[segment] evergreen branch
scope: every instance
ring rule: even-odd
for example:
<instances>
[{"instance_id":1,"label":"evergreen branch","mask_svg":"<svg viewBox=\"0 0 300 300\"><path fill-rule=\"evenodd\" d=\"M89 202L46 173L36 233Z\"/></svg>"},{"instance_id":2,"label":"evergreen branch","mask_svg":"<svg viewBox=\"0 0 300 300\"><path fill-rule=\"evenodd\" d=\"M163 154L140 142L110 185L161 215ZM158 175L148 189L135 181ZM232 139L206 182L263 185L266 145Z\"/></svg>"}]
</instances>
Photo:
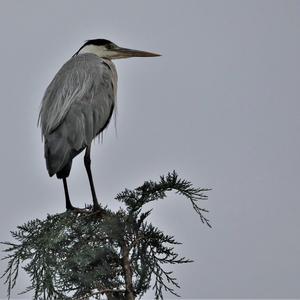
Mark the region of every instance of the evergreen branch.
<instances>
[{"instance_id":1,"label":"evergreen branch","mask_svg":"<svg viewBox=\"0 0 300 300\"><path fill-rule=\"evenodd\" d=\"M7 260L7 267L1 277L7 285L8 298L16 284L20 266L26 262L23 268L30 278L31 284L20 294L34 291L34 300L44 299L81 300L106 294L109 300L114 299L133 299L137 296L141 297L151 287L151 280L154 279L155 299L163 299L163 293L168 292L178 296L175 290L179 285L172 271L166 271L163 267L170 265L188 263L193 261L177 254L174 247L180 244L174 237L165 233L146 221L153 210L142 212L143 205L152 201L165 198L167 192L172 190L190 200L194 209L198 214L202 222L210 226L209 221L204 215L209 211L199 207L197 201L208 199L204 193L209 189L194 188L190 182L180 179L175 171L165 176L161 176L159 182L147 181L142 185L134 190L127 189L117 195L116 199L125 203L127 209L113 212L106 208L103 214L96 214L89 206L79 213L67 212L61 214L49 215L43 220L35 219L17 227L17 231L12 231L11 235L17 242L2 242L6 248L2 251L7 255L1 259Z\"/></svg>"},{"instance_id":2,"label":"evergreen branch","mask_svg":"<svg viewBox=\"0 0 300 300\"><path fill-rule=\"evenodd\" d=\"M121 294L125 294L126 290L124 289L104 289L97 291L88 293L85 295L78 297L73 298L73 300L80 300L89 299L87 298L92 297L105 294L116 293Z\"/></svg>"},{"instance_id":3,"label":"evergreen branch","mask_svg":"<svg viewBox=\"0 0 300 300\"><path fill-rule=\"evenodd\" d=\"M175 171L171 172L173 173L168 173L167 176L161 176L159 182L147 181L141 186L132 191L127 189L126 190L116 195L115 199L125 203L130 213L137 211L144 205L152 201L162 199L166 197L166 192L174 190L176 193L184 196L190 200L193 208L199 216L201 221L208 226L211 227L209 220L204 216L204 213L208 213L208 210L199 207L197 203L200 200L207 200L207 195L204 194L211 189L201 188L195 188L188 180L180 179Z\"/></svg>"},{"instance_id":4,"label":"evergreen branch","mask_svg":"<svg viewBox=\"0 0 300 300\"><path fill-rule=\"evenodd\" d=\"M163 270L159 264L157 264L153 267L152 271L155 275L155 283L153 288L155 291L155 299L163 299L163 296L162 289L178 297L180 297L174 290L174 289L169 286L165 283L165 279L169 283L177 287L178 288L180 288L179 284L177 283L176 278L175 278L170 275L174 272L168 272Z\"/></svg>"}]
</instances>

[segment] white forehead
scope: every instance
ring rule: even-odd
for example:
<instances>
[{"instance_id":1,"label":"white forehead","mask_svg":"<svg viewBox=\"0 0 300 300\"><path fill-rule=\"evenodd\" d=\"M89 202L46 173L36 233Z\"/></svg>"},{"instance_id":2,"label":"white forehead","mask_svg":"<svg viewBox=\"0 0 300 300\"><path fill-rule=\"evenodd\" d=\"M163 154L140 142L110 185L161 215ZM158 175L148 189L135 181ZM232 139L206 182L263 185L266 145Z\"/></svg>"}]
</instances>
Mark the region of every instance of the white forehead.
<instances>
[{"instance_id":1,"label":"white forehead","mask_svg":"<svg viewBox=\"0 0 300 300\"><path fill-rule=\"evenodd\" d=\"M78 55L79 54L88 53L95 54L100 57L103 57L105 52L106 55L107 53L107 47L106 49L105 45L94 45L90 44L85 46L79 51Z\"/></svg>"}]
</instances>

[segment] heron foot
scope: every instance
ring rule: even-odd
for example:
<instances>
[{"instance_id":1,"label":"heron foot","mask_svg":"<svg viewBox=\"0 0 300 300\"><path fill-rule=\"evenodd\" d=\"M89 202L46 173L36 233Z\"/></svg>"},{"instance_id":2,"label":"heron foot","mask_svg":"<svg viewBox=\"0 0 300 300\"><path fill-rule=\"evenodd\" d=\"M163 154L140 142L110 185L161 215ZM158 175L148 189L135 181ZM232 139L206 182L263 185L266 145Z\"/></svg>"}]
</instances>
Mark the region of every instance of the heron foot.
<instances>
[{"instance_id":1,"label":"heron foot","mask_svg":"<svg viewBox=\"0 0 300 300\"><path fill-rule=\"evenodd\" d=\"M98 202L95 202L93 205L93 211L96 212L103 211L104 210Z\"/></svg>"},{"instance_id":2,"label":"heron foot","mask_svg":"<svg viewBox=\"0 0 300 300\"><path fill-rule=\"evenodd\" d=\"M78 212L78 213L80 212L84 212L87 210L79 208L73 206L69 206L68 208L67 206L67 211Z\"/></svg>"}]
</instances>

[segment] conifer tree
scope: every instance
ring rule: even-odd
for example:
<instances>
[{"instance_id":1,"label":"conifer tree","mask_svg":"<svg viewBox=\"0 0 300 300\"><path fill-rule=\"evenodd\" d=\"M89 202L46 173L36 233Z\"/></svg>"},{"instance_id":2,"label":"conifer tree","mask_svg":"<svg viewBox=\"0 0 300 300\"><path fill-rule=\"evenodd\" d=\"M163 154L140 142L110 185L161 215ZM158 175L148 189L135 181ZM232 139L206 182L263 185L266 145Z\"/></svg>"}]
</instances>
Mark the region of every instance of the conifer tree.
<instances>
[{"instance_id":1,"label":"conifer tree","mask_svg":"<svg viewBox=\"0 0 300 300\"><path fill-rule=\"evenodd\" d=\"M189 263L193 261L184 257L180 257L174 250L174 246L180 244L174 237L166 234L146 220L152 211L144 211L143 207L147 203L165 198L167 192L172 190L188 199L203 223L210 227L209 221L206 217L207 210L199 207L198 201L207 199L205 193L208 189L195 188L191 183L178 177L175 171L165 176L161 176L158 182L148 181L134 190L127 189L117 195L115 199L123 203L124 207L115 212L106 208L95 213L90 206L80 211L49 215L43 220L36 219L18 227L11 233L16 242L4 242L6 255L4 258L9 262L2 276L6 282L9 298L17 280L19 268L22 267L30 276L31 284L23 293L33 291L33 300L60 299L86 300L93 297L94 299L127 300L140 299L151 286L154 290L156 299L163 299L163 293L168 292L178 296L176 289L179 285L172 272L166 270L164 265Z\"/></svg>"}]
</instances>

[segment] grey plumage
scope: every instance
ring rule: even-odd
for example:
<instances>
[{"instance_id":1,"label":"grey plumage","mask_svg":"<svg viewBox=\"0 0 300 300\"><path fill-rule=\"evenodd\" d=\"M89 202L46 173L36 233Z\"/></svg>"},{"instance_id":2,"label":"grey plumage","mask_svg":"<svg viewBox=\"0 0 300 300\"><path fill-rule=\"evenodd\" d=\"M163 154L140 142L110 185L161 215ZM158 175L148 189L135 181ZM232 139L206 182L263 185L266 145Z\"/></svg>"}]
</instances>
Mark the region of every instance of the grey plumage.
<instances>
[{"instance_id":1,"label":"grey plumage","mask_svg":"<svg viewBox=\"0 0 300 300\"><path fill-rule=\"evenodd\" d=\"M58 178L69 174L73 158L90 144L95 137L105 128L110 119L116 103L117 79L117 73L114 64L109 60L103 59L94 54L86 53L73 57L63 65L48 87L43 98L39 117L39 121L45 142L45 157L48 171L50 176L57 174Z\"/></svg>"},{"instance_id":2,"label":"grey plumage","mask_svg":"<svg viewBox=\"0 0 300 300\"><path fill-rule=\"evenodd\" d=\"M108 124L114 111L116 110L117 76L116 68L111 60L120 58L160 56L156 53L123 48L105 39L87 40L84 45L74 54L72 58L63 65L47 88L42 101L39 117L39 122L44 140L44 153L48 172L50 176L55 175L62 179L65 193L66 208L72 210L76 209L71 203L68 190L67 179L70 173L73 158L85 149L84 162L92 194L94 210L102 210L96 195L92 174L90 154L92 140L104 130Z\"/></svg>"}]
</instances>

